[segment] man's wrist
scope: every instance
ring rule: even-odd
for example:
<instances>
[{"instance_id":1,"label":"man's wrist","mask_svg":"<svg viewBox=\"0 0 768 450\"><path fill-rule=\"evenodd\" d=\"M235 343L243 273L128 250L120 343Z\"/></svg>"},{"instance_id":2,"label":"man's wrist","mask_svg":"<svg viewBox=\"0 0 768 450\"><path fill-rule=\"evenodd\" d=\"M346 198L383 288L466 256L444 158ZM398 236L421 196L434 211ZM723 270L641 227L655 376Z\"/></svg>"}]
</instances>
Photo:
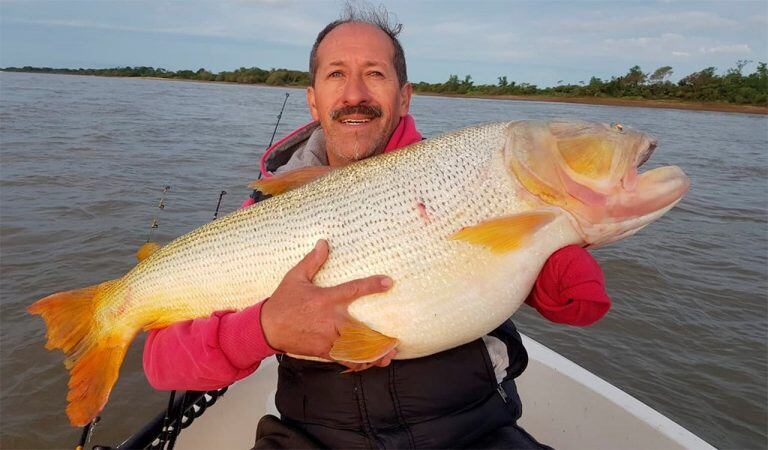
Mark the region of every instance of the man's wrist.
<instances>
[{"instance_id":1,"label":"man's wrist","mask_svg":"<svg viewBox=\"0 0 768 450\"><path fill-rule=\"evenodd\" d=\"M226 315L221 320L219 331L219 342L221 349L233 365L242 369L246 369L266 358L279 352L271 347L265 338L260 319L264 302L260 302L239 312Z\"/></svg>"},{"instance_id":2,"label":"man's wrist","mask_svg":"<svg viewBox=\"0 0 768 450\"><path fill-rule=\"evenodd\" d=\"M270 297L260 303L261 307L259 318L262 337L265 343L277 353L283 353L277 343L277 337L275 331L278 327L274 324L274 314L272 314L272 304L270 304Z\"/></svg>"}]
</instances>

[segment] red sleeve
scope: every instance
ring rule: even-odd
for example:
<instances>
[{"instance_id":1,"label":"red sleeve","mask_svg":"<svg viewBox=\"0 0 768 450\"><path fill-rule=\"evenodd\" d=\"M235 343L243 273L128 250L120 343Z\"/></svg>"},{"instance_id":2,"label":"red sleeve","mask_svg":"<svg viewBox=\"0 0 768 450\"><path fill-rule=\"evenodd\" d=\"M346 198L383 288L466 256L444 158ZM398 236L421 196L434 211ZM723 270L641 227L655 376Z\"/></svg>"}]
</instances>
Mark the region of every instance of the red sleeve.
<instances>
[{"instance_id":1,"label":"red sleeve","mask_svg":"<svg viewBox=\"0 0 768 450\"><path fill-rule=\"evenodd\" d=\"M543 316L553 322L579 326L590 325L602 318L610 308L611 301L606 292L603 273L595 259L584 249L576 245L563 248L552 254L545 263L526 302L533 307Z\"/></svg>"},{"instance_id":2,"label":"red sleeve","mask_svg":"<svg viewBox=\"0 0 768 450\"><path fill-rule=\"evenodd\" d=\"M156 390L192 390L201 391L219 389L247 376L256 370L262 360L276 353L267 343L261 327L260 315L263 301L239 312L224 311L214 313L212 316L174 324L166 328L151 331L145 344L143 356L144 371L149 382Z\"/></svg>"}]
</instances>

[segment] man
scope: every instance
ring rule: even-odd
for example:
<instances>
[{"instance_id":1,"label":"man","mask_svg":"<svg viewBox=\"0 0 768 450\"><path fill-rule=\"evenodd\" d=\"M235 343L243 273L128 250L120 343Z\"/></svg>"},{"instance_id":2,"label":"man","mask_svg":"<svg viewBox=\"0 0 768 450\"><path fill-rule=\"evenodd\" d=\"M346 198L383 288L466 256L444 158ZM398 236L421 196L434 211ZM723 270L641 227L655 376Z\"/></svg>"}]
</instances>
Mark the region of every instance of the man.
<instances>
[{"instance_id":1,"label":"man","mask_svg":"<svg viewBox=\"0 0 768 450\"><path fill-rule=\"evenodd\" d=\"M393 360L396 350L372 364L346 364L357 371L345 374L338 365L281 356L276 401L282 419L267 416L259 423L256 448L363 448L544 448L516 424L522 410L513 379L524 370L528 357L510 320L489 335L465 345L432 356L411 360ZM393 281L382 274L328 288L316 287L311 281L328 257L328 243L322 242L284 277L272 297L240 312L227 311L151 332L145 345L144 364L149 382L158 389L208 390L223 387L252 373L264 358L276 353L292 353L327 358L338 329L349 320L345 306L361 296L387 291ZM328 25L318 36L310 57L311 84L306 97L315 122L299 129L268 150L261 162L264 174L313 165L341 166L387 151L392 151L421 139L409 111L412 89L407 80L404 54L396 37L400 28L390 28L385 17L353 15ZM528 301L550 320L586 326L603 316L610 306L599 267L583 249L573 246L560 250L547 261Z\"/></svg>"}]
</instances>

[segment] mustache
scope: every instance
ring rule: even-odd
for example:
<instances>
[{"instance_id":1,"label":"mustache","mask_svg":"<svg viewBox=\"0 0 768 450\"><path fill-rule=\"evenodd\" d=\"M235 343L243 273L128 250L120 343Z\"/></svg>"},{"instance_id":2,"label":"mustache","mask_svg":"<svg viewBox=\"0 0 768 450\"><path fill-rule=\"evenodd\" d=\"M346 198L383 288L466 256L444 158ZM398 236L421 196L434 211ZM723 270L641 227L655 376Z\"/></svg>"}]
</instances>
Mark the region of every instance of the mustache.
<instances>
[{"instance_id":1,"label":"mustache","mask_svg":"<svg viewBox=\"0 0 768 450\"><path fill-rule=\"evenodd\" d=\"M330 116L332 120L336 120L343 116L350 115L362 115L367 116L373 118L377 118L382 116L382 112L381 108L377 106L361 105L357 105L353 106L345 106L335 110L331 112Z\"/></svg>"}]
</instances>

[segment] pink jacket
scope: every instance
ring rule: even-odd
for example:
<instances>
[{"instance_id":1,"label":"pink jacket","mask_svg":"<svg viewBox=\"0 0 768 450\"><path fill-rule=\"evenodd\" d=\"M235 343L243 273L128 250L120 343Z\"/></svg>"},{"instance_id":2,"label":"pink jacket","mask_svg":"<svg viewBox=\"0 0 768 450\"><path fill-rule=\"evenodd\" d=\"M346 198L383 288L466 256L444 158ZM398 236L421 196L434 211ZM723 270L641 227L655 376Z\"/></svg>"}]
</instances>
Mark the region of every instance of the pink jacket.
<instances>
[{"instance_id":1,"label":"pink jacket","mask_svg":"<svg viewBox=\"0 0 768 450\"><path fill-rule=\"evenodd\" d=\"M177 323L163 329L150 331L144 347L143 362L145 374L153 387L160 390L192 390L203 391L221 388L247 376L256 370L263 359L277 353L268 344L262 330L260 314L263 301L241 311L219 311L208 317ZM578 246L568 246L554 253L546 262L526 302L551 321L582 326L592 324L606 314L611 303L605 291L602 272L590 254ZM412 117L408 115L401 119L385 150L389 152L421 140ZM306 125L269 148L262 159L261 170L263 176L272 176L266 170L264 162L269 153ZM254 203L251 197L241 206L246 207Z\"/></svg>"}]
</instances>

